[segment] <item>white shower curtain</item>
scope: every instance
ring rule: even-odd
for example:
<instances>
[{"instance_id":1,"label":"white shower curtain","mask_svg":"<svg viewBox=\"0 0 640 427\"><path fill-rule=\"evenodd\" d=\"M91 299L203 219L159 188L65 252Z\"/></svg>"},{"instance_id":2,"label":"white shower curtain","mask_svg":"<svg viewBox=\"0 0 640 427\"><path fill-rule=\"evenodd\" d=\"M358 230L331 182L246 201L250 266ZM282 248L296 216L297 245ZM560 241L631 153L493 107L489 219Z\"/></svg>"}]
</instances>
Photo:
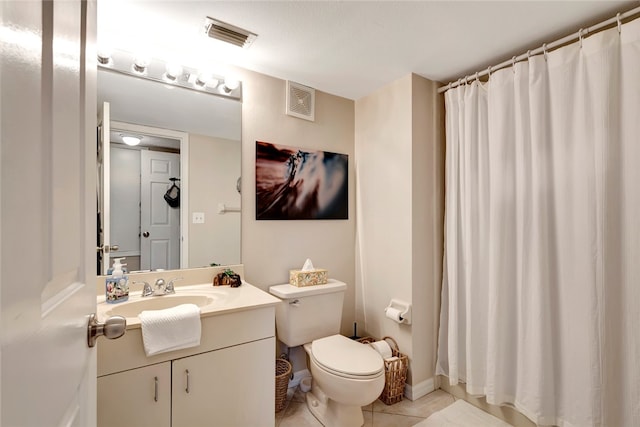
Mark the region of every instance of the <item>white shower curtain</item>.
<instances>
[{"instance_id":1,"label":"white shower curtain","mask_svg":"<svg viewBox=\"0 0 640 427\"><path fill-rule=\"evenodd\" d=\"M451 385L464 382L470 394L485 395L489 404L511 404L539 425L631 427L640 425L640 20L602 32L570 45L494 73L487 84L471 83L446 92L446 186L445 251L437 373L448 376Z\"/></svg>"}]
</instances>

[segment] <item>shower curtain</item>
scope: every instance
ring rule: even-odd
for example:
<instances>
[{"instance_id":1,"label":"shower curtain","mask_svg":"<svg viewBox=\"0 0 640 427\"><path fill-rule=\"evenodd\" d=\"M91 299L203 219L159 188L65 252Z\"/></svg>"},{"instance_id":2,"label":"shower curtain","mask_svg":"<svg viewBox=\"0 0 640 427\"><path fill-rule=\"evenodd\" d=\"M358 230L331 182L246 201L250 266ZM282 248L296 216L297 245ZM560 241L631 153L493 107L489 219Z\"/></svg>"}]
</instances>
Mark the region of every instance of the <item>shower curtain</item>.
<instances>
[{"instance_id":1,"label":"shower curtain","mask_svg":"<svg viewBox=\"0 0 640 427\"><path fill-rule=\"evenodd\" d=\"M511 404L539 425L640 427L640 19L572 44L493 73L486 84L476 82L446 91L446 164L445 247L437 373L446 376L451 385L464 382L469 393L484 396L491 404Z\"/></svg>"}]
</instances>

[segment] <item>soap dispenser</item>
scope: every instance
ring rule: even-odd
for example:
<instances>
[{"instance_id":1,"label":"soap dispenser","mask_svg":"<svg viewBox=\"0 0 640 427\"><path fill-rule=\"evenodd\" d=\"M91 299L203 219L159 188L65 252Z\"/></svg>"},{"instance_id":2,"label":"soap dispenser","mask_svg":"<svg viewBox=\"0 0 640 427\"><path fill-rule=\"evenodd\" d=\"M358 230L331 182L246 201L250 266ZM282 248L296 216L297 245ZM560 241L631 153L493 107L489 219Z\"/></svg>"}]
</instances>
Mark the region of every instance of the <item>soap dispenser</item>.
<instances>
[{"instance_id":1,"label":"soap dispenser","mask_svg":"<svg viewBox=\"0 0 640 427\"><path fill-rule=\"evenodd\" d=\"M128 277L123 273L123 268L127 264L121 264L121 260L125 258L116 258L114 260L113 269L111 275L106 278L106 282L105 295L107 303L117 303L127 301L129 297Z\"/></svg>"}]
</instances>

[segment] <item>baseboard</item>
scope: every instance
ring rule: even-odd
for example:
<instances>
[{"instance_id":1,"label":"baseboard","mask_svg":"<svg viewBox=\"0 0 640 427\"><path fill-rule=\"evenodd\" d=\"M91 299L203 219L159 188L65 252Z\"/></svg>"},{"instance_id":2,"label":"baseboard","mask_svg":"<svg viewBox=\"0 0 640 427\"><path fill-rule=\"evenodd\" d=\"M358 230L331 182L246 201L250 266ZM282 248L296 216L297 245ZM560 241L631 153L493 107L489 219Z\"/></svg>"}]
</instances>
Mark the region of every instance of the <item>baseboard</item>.
<instances>
[{"instance_id":1,"label":"baseboard","mask_svg":"<svg viewBox=\"0 0 640 427\"><path fill-rule=\"evenodd\" d=\"M306 377L310 377L311 375L310 371L308 369L304 369L299 371L294 372L293 377L289 382L288 388L291 388L299 386L300 380Z\"/></svg>"},{"instance_id":2,"label":"baseboard","mask_svg":"<svg viewBox=\"0 0 640 427\"><path fill-rule=\"evenodd\" d=\"M430 378L426 380L414 385L405 384L404 392L404 396L413 401L418 399L434 391L435 387L434 378Z\"/></svg>"}]
</instances>

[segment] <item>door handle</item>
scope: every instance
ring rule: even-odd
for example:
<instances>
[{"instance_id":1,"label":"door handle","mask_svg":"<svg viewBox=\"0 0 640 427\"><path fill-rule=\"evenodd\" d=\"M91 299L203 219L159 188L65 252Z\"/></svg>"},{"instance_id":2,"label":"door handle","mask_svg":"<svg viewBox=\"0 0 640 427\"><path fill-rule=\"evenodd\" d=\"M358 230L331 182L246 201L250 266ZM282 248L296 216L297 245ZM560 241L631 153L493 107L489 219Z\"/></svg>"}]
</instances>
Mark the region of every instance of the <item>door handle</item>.
<instances>
[{"instance_id":1,"label":"door handle","mask_svg":"<svg viewBox=\"0 0 640 427\"><path fill-rule=\"evenodd\" d=\"M148 238L150 234L148 233L150 232L146 231L144 232L143 233L143 237Z\"/></svg>"},{"instance_id":2,"label":"door handle","mask_svg":"<svg viewBox=\"0 0 640 427\"><path fill-rule=\"evenodd\" d=\"M97 247L97 252L103 253L107 253L114 252L119 250L119 245L105 245Z\"/></svg>"},{"instance_id":3,"label":"door handle","mask_svg":"<svg viewBox=\"0 0 640 427\"><path fill-rule=\"evenodd\" d=\"M113 316L109 318L103 323L98 322L96 314L92 313L89 317L87 337L88 345L90 347L94 347L98 337L102 335L109 339L115 339L124 335L126 330L126 318L119 316Z\"/></svg>"}]
</instances>

